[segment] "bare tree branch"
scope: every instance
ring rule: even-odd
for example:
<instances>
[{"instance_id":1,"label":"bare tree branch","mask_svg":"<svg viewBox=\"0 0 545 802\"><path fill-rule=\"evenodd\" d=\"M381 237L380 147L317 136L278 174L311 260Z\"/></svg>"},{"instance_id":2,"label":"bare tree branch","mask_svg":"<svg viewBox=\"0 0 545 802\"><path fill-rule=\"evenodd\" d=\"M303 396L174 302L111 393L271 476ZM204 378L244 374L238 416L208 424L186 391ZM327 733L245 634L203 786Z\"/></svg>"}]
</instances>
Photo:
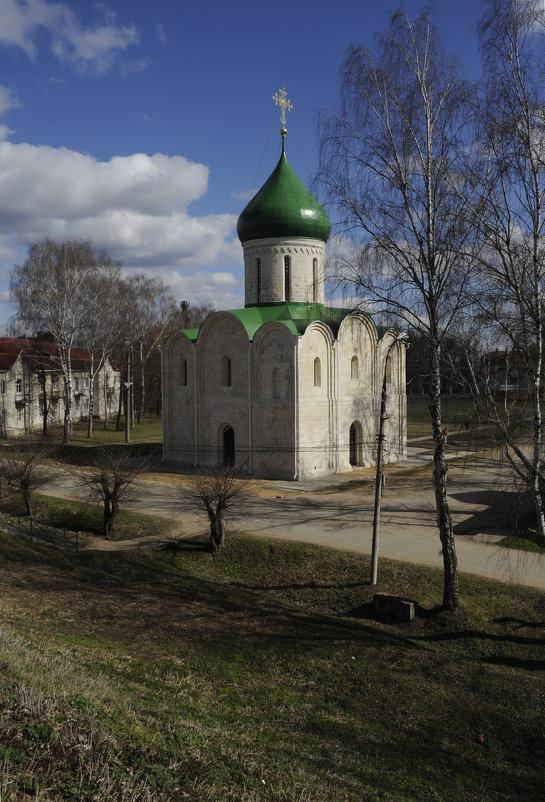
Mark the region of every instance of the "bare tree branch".
<instances>
[{"instance_id":1,"label":"bare tree branch","mask_svg":"<svg viewBox=\"0 0 545 802\"><path fill-rule=\"evenodd\" d=\"M190 505L209 521L210 533L210 549L214 553L222 549L225 541L225 525L242 511L251 498L250 493L253 483L251 479L243 476L239 470L226 466L222 466L191 478L188 489L181 489L182 497L181 501L184 506Z\"/></svg>"},{"instance_id":2,"label":"bare tree branch","mask_svg":"<svg viewBox=\"0 0 545 802\"><path fill-rule=\"evenodd\" d=\"M10 447L3 447L0 453L0 471L2 479L9 487L20 493L28 516L32 517L34 512L33 499L35 493L53 480L59 471L55 469L52 463L48 461L52 454L51 446L42 440L34 440L30 438L25 438Z\"/></svg>"},{"instance_id":3,"label":"bare tree branch","mask_svg":"<svg viewBox=\"0 0 545 802\"><path fill-rule=\"evenodd\" d=\"M113 446L105 446L94 450L92 465L81 469L75 479L77 486L84 488L90 501L102 503L104 510L103 526L105 538L113 538L117 516L122 502L126 503L135 497L137 490L137 480L148 464L148 459L128 454L126 450Z\"/></svg>"},{"instance_id":4,"label":"bare tree branch","mask_svg":"<svg viewBox=\"0 0 545 802\"><path fill-rule=\"evenodd\" d=\"M446 489L447 469L441 411L441 352L449 325L466 303L465 287L474 262L476 245L468 200L474 189L466 170L471 85L458 78L458 66L442 49L440 38L427 11L411 20L403 10L393 15L389 29L377 37L373 52L357 44L349 48L343 64L339 113L320 115L320 169L317 179L340 214L339 236L352 244L338 264L337 275L352 297L364 299L420 332L428 344L430 370L429 391L434 443L434 479L438 527L442 544L444 572L443 606L453 611L458 604L458 572L452 524Z\"/></svg>"}]
</instances>

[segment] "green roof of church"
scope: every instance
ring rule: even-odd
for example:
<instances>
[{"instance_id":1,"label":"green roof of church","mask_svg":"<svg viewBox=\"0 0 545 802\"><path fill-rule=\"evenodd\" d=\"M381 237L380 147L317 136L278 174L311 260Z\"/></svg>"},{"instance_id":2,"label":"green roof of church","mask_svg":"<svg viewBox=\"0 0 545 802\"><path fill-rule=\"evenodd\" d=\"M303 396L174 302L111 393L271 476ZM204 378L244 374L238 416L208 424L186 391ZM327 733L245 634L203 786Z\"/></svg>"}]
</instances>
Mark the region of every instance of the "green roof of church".
<instances>
[{"instance_id":1,"label":"green roof of church","mask_svg":"<svg viewBox=\"0 0 545 802\"><path fill-rule=\"evenodd\" d=\"M247 205L240 215L237 226L237 232L241 243L254 239L260 239L272 237L299 237L312 238L324 241L328 239L330 231L330 221L324 209L295 174L286 157L283 140L280 159L275 169L267 181Z\"/></svg>"},{"instance_id":2,"label":"green roof of church","mask_svg":"<svg viewBox=\"0 0 545 802\"><path fill-rule=\"evenodd\" d=\"M276 322L283 323L293 335L302 335L313 321L320 320L327 324L336 335L343 319L354 310L330 307L320 304L301 302L303 303L281 303L258 305L227 311L240 320L247 332L249 340L253 339L258 330L267 323ZM191 340L196 341L200 329L191 329L184 332ZM378 335L380 339L387 330L383 327L377 327Z\"/></svg>"}]
</instances>

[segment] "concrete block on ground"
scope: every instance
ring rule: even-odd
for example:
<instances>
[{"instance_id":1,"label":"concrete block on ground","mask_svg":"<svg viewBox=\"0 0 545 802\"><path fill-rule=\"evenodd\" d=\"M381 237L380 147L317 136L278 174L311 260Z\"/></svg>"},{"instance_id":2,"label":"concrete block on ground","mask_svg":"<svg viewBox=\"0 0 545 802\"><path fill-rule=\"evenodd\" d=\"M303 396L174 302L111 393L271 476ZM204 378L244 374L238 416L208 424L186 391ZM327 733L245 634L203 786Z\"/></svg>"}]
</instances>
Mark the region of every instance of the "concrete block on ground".
<instances>
[{"instance_id":1,"label":"concrete block on ground","mask_svg":"<svg viewBox=\"0 0 545 802\"><path fill-rule=\"evenodd\" d=\"M376 593L373 599L373 610L376 616L384 621L407 622L414 620L415 616L415 606L414 602L408 599L390 594Z\"/></svg>"}]
</instances>

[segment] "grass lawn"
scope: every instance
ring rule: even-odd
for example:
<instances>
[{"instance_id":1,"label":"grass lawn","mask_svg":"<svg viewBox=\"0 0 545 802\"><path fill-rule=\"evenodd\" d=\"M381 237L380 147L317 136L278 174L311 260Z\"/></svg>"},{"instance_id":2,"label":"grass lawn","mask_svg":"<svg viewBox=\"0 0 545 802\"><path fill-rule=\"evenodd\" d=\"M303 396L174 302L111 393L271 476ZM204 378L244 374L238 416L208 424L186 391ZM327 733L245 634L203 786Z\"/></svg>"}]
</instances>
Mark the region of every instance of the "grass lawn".
<instances>
[{"instance_id":1,"label":"grass lawn","mask_svg":"<svg viewBox=\"0 0 545 802\"><path fill-rule=\"evenodd\" d=\"M429 400L426 396L422 398L407 398L407 435L408 439L419 437L432 436L432 427L429 406ZM470 398L452 398L448 396L442 396L442 422L450 431L465 430L466 422L471 421L473 414L473 406Z\"/></svg>"},{"instance_id":2,"label":"grass lawn","mask_svg":"<svg viewBox=\"0 0 545 802\"><path fill-rule=\"evenodd\" d=\"M381 561L379 590L405 594L419 602L419 617L409 625L385 625L369 616L368 558L307 546L231 535L225 552L215 558L190 542L162 551L65 554L0 535L0 794L2 802L80 800L283 800L287 802L432 802L541 801L545 782L543 719L545 692L545 596L535 591L465 576L461 577L462 608L454 617L433 609L441 595L441 572Z\"/></svg>"},{"instance_id":3,"label":"grass lawn","mask_svg":"<svg viewBox=\"0 0 545 802\"><path fill-rule=\"evenodd\" d=\"M85 446L94 446L99 444L124 443L125 437L124 420L122 420L122 430L116 431L115 427L115 420L113 420L105 430L103 421L94 421L93 428L93 439L88 439L87 434L87 422L79 422L74 424L72 437L70 441L70 445ZM130 431L130 442L135 444L150 443L162 443L162 419L154 416L146 416L143 424L132 427ZM59 435L62 439L62 428Z\"/></svg>"},{"instance_id":4,"label":"grass lawn","mask_svg":"<svg viewBox=\"0 0 545 802\"><path fill-rule=\"evenodd\" d=\"M36 494L34 498L34 516L40 522L61 530L65 529L72 533L77 532L84 536L103 535L103 517L104 513L102 505ZM131 539L136 537L160 535L164 533L168 524L167 520L130 512L130 502L126 502L125 507L121 506L116 518L115 529L111 539L115 541ZM26 514L23 502L19 494L4 490L0 506L0 510L12 516L22 516L22 521L26 520Z\"/></svg>"}]
</instances>

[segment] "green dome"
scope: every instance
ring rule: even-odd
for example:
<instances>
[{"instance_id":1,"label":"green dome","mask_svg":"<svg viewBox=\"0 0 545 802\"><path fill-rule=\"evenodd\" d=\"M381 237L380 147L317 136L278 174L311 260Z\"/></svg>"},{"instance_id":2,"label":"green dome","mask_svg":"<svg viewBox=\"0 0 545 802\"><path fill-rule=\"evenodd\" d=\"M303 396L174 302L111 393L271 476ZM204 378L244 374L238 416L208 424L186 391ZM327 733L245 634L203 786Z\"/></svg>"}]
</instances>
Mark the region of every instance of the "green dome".
<instances>
[{"instance_id":1,"label":"green dome","mask_svg":"<svg viewBox=\"0 0 545 802\"><path fill-rule=\"evenodd\" d=\"M237 232L241 243L254 239L260 239L272 237L306 237L326 241L330 232L330 221L324 209L295 174L286 157L283 143L281 156L275 169L267 181L247 205L238 219Z\"/></svg>"}]
</instances>

